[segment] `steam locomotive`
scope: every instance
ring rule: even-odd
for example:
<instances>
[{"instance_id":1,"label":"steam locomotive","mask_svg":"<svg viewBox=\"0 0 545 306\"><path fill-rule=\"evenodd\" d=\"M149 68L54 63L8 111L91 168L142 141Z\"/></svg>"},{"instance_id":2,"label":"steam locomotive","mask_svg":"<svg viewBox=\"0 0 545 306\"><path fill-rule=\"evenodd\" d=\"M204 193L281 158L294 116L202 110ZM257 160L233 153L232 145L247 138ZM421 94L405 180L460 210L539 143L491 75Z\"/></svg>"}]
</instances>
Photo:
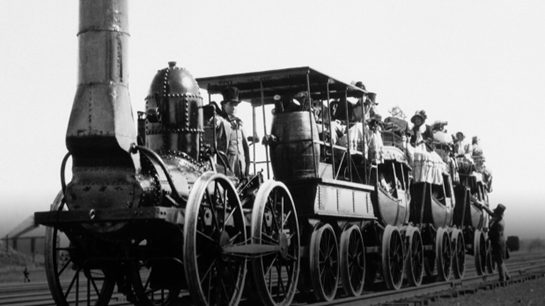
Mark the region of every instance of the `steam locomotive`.
<instances>
[{"instance_id":1,"label":"steam locomotive","mask_svg":"<svg viewBox=\"0 0 545 306\"><path fill-rule=\"evenodd\" d=\"M247 299L270 305L290 305L296 294L315 300L330 301L341 295L358 296L379 278L391 289L398 289L405 283L419 287L425 274L443 280L449 279L454 265L454 277L463 278L465 252L475 254L481 264L486 253L485 214L471 200L471 195L479 193L484 200L485 190L469 176L455 187L448 172L437 182L415 181L413 170L399 141L385 143L383 160L374 163L369 160L366 147L340 146L327 137L335 119L351 126L349 99L374 99L373 93L338 80L308 67L303 67L196 79L186 70L172 62L153 77L144 112L139 112L136 130L128 93L127 64L128 17L126 0L80 0L79 59L79 80L66 135L67 154L61 164L61 190L48 212L35 212L35 223L47 225L45 262L49 288L58 306L83 302L106 306L111 300L124 298L137 305L177 305L188 299L199 305L235 305ZM265 161L259 161L256 152L259 143L253 143L253 173L245 180L234 179L225 160L225 153L216 147L215 110L204 103L203 90L209 94L208 102L226 86L236 86L240 91L240 99L251 106L254 135L258 125L257 111L261 110L263 131L274 139L265 146ZM278 97L289 97L298 92L305 92L307 99L297 110L287 111L278 106ZM72 180L66 184L64 172L69 157L72 161ZM266 112L274 107L275 112L268 132ZM316 116L315 100L319 102L322 117ZM386 190L381 183L384 179L392 187ZM473 234L477 242L465 244Z\"/></svg>"}]
</instances>

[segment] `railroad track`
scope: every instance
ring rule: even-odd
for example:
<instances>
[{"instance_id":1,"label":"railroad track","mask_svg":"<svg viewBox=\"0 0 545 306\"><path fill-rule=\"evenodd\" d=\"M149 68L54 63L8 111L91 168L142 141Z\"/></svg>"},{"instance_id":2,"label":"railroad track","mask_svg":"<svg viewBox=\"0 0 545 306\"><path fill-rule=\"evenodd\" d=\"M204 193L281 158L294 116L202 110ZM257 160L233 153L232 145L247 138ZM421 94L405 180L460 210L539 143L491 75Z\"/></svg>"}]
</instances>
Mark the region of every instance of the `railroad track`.
<instances>
[{"instance_id":1,"label":"railroad track","mask_svg":"<svg viewBox=\"0 0 545 306\"><path fill-rule=\"evenodd\" d=\"M512 283L525 281L531 279L545 276L545 253L514 253L512 258L506 263L513 279L503 284L499 284L497 274L492 274L481 276L476 275L472 256L466 256L466 272L463 280L454 280L443 282L433 282L429 280L419 287L408 287L395 291L383 290L384 285L378 282L372 291L366 291L361 297L340 297L332 302L324 303L310 303L302 294L298 294L293 305L311 305L315 306L328 305L375 305L387 303L394 303L420 305L439 296L471 293L483 288L488 288L508 285ZM41 282L39 283L17 283L0 285L0 305L27 306L46 306L55 305L50 294L47 283ZM109 305L131 305L122 294L114 294Z\"/></svg>"}]
</instances>

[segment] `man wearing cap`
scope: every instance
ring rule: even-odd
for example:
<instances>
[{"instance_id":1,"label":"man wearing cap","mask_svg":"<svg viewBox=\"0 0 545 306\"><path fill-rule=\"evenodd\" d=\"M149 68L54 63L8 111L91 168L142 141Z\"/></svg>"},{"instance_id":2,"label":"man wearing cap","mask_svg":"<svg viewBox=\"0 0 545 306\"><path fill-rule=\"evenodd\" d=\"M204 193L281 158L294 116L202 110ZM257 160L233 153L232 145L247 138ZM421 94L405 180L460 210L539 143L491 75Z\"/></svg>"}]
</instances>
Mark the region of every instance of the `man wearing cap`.
<instances>
[{"instance_id":1,"label":"man wearing cap","mask_svg":"<svg viewBox=\"0 0 545 306\"><path fill-rule=\"evenodd\" d=\"M506 242L504 234L505 227L505 223L503 219L504 212L506 208L503 204L498 204L496 208L494 209L490 223L489 230L489 237L491 242L492 252L492 260L496 263L498 270L499 276L499 280L502 282L510 279L510 276L506 268L504 260L506 259Z\"/></svg>"},{"instance_id":2,"label":"man wearing cap","mask_svg":"<svg viewBox=\"0 0 545 306\"><path fill-rule=\"evenodd\" d=\"M233 173L237 178L242 179L248 176L250 163L249 156L249 146L242 128L242 120L235 116L237 107L239 103L239 97L238 88L234 87L228 87L222 90L223 100L221 103L223 112L222 116L217 116L216 124L217 134L217 142L218 150L223 151L226 155L228 160L228 164Z\"/></svg>"}]
</instances>

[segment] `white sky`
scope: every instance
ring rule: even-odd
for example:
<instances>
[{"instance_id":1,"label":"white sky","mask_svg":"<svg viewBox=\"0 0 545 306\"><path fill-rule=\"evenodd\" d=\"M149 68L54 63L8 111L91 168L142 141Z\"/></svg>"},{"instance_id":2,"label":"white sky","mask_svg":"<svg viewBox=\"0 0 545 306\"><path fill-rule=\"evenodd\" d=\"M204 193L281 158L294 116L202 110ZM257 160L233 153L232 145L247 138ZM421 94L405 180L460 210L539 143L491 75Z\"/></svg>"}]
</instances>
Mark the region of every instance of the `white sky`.
<instances>
[{"instance_id":1,"label":"white sky","mask_svg":"<svg viewBox=\"0 0 545 306\"><path fill-rule=\"evenodd\" d=\"M383 114L394 105L400 105L410 117L417 109L426 109L430 120L448 120L450 133L462 129L468 136L480 135L490 169L494 172L495 191L491 196L492 206L501 201L507 206L508 234L531 238L545 233L545 198L543 153L545 149L544 124L545 104L543 100L545 85L545 1L315 1L222 1L132 0L130 4L130 86L133 108L141 111L144 107L144 98L155 72L174 60L198 77L308 65L344 81L362 80L369 90L375 91ZM77 82L77 54L78 0L0 0L0 89L2 104L0 167L0 236L35 210L47 210L59 187L59 169L61 160L66 151L64 137Z\"/></svg>"}]
</instances>

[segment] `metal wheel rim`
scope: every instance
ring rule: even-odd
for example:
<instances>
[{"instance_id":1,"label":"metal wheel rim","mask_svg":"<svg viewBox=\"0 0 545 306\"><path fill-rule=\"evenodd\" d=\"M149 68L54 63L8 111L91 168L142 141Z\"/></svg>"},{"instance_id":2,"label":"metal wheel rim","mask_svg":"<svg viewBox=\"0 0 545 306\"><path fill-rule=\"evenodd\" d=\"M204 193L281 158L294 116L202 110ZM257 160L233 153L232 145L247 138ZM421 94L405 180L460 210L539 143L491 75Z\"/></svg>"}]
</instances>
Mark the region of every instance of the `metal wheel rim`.
<instances>
[{"instance_id":1,"label":"metal wheel rim","mask_svg":"<svg viewBox=\"0 0 545 306\"><path fill-rule=\"evenodd\" d=\"M321 300L330 301L334 299L337 290L339 274L338 248L335 233L330 224L325 224L318 227L313 231L311 238L310 255L310 267L312 283L314 288L314 292L317 298Z\"/></svg>"},{"instance_id":2,"label":"metal wheel rim","mask_svg":"<svg viewBox=\"0 0 545 306\"><path fill-rule=\"evenodd\" d=\"M107 305L113 293L115 282L113 275L107 274L99 269L91 269L77 266L72 260L69 253L75 248L70 245L61 247L61 231L56 228L51 227L47 227L45 233L44 261L46 275L51 294L57 305L66 305L80 303L80 298L86 300L88 305ZM64 202L64 197L60 191L51 207L51 211L56 211ZM80 278L81 273L87 281L83 289L85 294L80 294L81 287ZM68 236L63 243L70 242ZM63 261L61 264L59 260Z\"/></svg>"},{"instance_id":3,"label":"metal wheel rim","mask_svg":"<svg viewBox=\"0 0 545 306\"><path fill-rule=\"evenodd\" d=\"M357 226L353 225L348 228L341 233L340 252L340 258L341 274L343 281L343 287L346 294L352 296L357 296L362 293L365 282L366 267L365 254L365 250L363 238L359 229Z\"/></svg>"},{"instance_id":4,"label":"metal wheel rim","mask_svg":"<svg viewBox=\"0 0 545 306\"><path fill-rule=\"evenodd\" d=\"M404 262L404 251L402 239L398 229L392 226L388 225L385 230L383 237L382 248L382 261L383 275L388 288L398 290L401 286L403 280Z\"/></svg>"},{"instance_id":5,"label":"metal wheel rim","mask_svg":"<svg viewBox=\"0 0 545 306\"><path fill-rule=\"evenodd\" d=\"M463 235L461 231L456 231L453 235L454 239L453 240L453 244L455 248L455 254L453 260L453 267L455 278L459 279L463 278L465 270L465 241Z\"/></svg>"},{"instance_id":6,"label":"metal wheel rim","mask_svg":"<svg viewBox=\"0 0 545 306\"><path fill-rule=\"evenodd\" d=\"M289 305L292 301L297 289L298 278L300 270L300 256L299 252L300 244L299 228L296 210L288 190L282 182L268 181L262 185L257 194L252 214L252 237L256 244L281 245L281 232L288 237L288 247L286 253L277 252L265 255L252 261L252 270L259 297L264 305ZM276 293L274 288L276 282ZM283 280L287 277L287 281Z\"/></svg>"},{"instance_id":7,"label":"metal wheel rim","mask_svg":"<svg viewBox=\"0 0 545 306\"><path fill-rule=\"evenodd\" d=\"M486 239L486 267L487 273L491 274L495 272L496 268L495 262L494 262L492 254L492 248L490 239Z\"/></svg>"},{"instance_id":8,"label":"metal wheel rim","mask_svg":"<svg viewBox=\"0 0 545 306\"><path fill-rule=\"evenodd\" d=\"M407 258L408 263L407 267L409 283L413 286L420 286L422 282L424 271L424 255L422 239L420 233L419 229L414 229L409 232L409 236L408 251L409 256Z\"/></svg>"},{"instance_id":9,"label":"metal wheel rim","mask_svg":"<svg viewBox=\"0 0 545 306\"><path fill-rule=\"evenodd\" d=\"M437 233L436 253L438 274L440 280L449 280L451 272L452 252L449 236L446 230L440 228Z\"/></svg>"},{"instance_id":10,"label":"metal wheel rim","mask_svg":"<svg viewBox=\"0 0 545 306\"><path fill-rule=\"evenodd\" d=\"M477 230L476 230L474 234L474 243L473 247L474 251L474 259L476 271L477 275L483 275L485 271L486 251L486 249L484 235L481 231Z\"/></svg>"},{"instance_id":11,"label":"metal wheel rim","mask_svg":"<svg viewBox=\"0 0 545 306\"><path fill-rule=\"evenodd\" d=\"M183 254L185 275L191 295L196 303L202 305L233 305L239 302L243 291L247 268L245 258L224 254L222 252L225 246L233 246L247 244L244 214L235 188L225 175L208 172L199 177L190 193L187 204L185 219ZM206 224L209 220L210 224Z\"/></svg>"}]
</instances>

